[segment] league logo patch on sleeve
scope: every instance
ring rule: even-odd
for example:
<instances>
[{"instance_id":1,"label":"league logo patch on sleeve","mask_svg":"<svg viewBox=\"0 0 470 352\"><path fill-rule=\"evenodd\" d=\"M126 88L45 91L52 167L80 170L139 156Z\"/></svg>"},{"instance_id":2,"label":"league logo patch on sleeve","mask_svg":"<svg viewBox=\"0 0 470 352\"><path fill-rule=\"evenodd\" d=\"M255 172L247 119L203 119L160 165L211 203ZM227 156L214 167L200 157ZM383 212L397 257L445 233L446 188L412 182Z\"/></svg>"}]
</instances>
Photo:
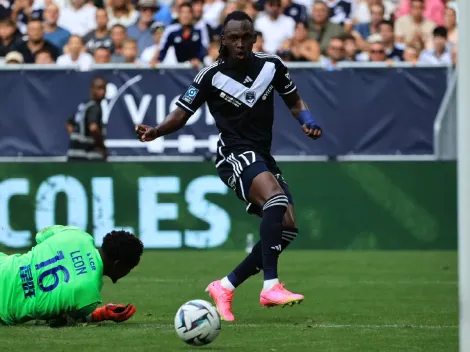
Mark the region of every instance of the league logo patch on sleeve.
<instances>
[{"instance_id":1,"label":"league logo patch on sleeve","mask_svg":"<svg viewBox=\"0 0 470 352\"><path fill-rule=\"evenodd\" d=\"M184 101L190 104L193 102L199 91L198 89L192 86L190 86L183 96L182 99Z\"/></svg>"}]
</instances>

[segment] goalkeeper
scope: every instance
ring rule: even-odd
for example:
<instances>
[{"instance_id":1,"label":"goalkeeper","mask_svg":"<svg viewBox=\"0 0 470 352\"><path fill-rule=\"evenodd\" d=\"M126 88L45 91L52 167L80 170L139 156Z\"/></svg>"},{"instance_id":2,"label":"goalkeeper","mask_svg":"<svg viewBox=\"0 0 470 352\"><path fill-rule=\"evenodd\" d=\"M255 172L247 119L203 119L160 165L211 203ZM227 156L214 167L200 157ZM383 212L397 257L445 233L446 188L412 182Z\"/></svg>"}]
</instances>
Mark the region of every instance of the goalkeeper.
<instances>
[{"instance_id":1,"label":"goalkeeper","mask_svg":"<svg viewBox=\"0 0 470 352\"><path fill-rule=\"evenodd\" d=\"M130 272L139 263L143 250L143 243L132 234L124 231L113 231L105 236L100 250L95 247L93 237L78 227L54 225L45 229L36 235L37 245L25 254L6 255L0 252L0 325L14 325L33 320L48 320L51 326L60 326L73 322L98 322L108 320L119 322L129 319L135 312L135 307L131 305L110 304L97 308L98 304L103 301L100 292L103 285L103 276L107 276L115 283Z\"/></svg>"}]
</instances>

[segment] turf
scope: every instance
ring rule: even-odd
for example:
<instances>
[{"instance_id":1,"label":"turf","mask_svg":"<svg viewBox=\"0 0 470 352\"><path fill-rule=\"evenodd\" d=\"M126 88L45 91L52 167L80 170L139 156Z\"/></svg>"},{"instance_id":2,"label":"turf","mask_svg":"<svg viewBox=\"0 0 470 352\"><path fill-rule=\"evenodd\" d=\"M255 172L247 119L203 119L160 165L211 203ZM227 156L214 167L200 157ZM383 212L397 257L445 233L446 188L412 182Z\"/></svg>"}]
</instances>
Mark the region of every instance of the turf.
<instances>
[{"instance_id":1,"label":"turf","mask_svg":"<svg viewBox=\"0 0 470 352\"><path fill-rule=\"evenodd\" d=\"M132 320L121 324L107 323L100 325L55 329L29 324L19 327L0 328L1 351L33 350L38 351L181 351L196 349L219 351L408 351L458 351L457 256L455 252L337 252L292 251L282 254L280 275L290 289L305 294L306 300L301 306L265 309L259 307L259 293L262 277L253 278L237 290L234 303L235 323L223 323L221 333L213 344L203 347L187 346L177 338L173 328L174 315L179 306L187 300L199 298L208 299L204 290L209 282L226 274L243 256L243 252L147 251L138 268L115 285L107 279L103 292L104 302L134 303L138 310Z\"/></svg>"}]
</instances>

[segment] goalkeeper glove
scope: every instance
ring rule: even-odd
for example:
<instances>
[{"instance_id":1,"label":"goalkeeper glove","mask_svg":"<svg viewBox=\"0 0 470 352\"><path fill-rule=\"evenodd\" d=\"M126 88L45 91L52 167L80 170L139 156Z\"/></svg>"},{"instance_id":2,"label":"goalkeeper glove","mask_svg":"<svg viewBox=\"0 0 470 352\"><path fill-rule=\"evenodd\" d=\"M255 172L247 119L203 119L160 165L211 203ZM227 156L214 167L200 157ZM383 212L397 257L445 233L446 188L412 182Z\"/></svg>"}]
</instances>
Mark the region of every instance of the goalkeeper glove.
<instances>
[{"instance_id":1,"label":"goalkeeper glove","mask_svg":"<svg viewBox=\"0 0 470 352\"><path fill-rule=\"evenodd\" d=\"M99 322L109 320L116 322L122 322L127 320L131 318L135 314L136 310L135 306L131 304L126 305L109 303L102 307L97 308L91 315L91 322Z\"/></svg>"}]
</instances>

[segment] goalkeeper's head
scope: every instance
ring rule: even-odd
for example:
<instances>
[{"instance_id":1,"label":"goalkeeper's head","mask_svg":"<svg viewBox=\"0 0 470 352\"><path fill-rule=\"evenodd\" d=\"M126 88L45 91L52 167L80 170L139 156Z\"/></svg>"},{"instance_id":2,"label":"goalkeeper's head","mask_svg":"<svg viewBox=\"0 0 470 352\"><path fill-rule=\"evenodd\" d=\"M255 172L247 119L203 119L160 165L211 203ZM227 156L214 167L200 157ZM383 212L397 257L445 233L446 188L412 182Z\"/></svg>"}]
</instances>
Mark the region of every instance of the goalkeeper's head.
<instances>
[{"instance_id":1,"label":"goalkeeper's head","mask_svg":"<svg viewBox=\"0 0 470 352\"><path fill-rule=\"evenodd\" d=\"M120 230L122 231L113 231L109 233L104 237L101 249L101 254L103 261L104 270L103 275L110 277L114 284L120 279L128 274L133 268L137 266L143 253L143 243L134 235L126 231Z\"/></svg>"}]
</instances>

